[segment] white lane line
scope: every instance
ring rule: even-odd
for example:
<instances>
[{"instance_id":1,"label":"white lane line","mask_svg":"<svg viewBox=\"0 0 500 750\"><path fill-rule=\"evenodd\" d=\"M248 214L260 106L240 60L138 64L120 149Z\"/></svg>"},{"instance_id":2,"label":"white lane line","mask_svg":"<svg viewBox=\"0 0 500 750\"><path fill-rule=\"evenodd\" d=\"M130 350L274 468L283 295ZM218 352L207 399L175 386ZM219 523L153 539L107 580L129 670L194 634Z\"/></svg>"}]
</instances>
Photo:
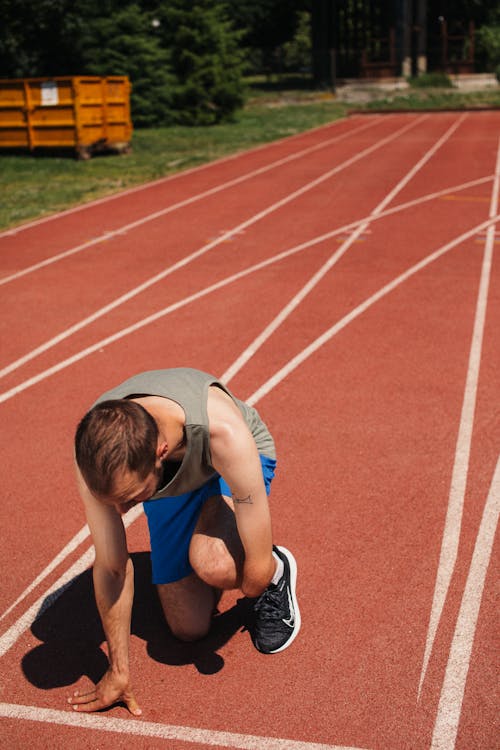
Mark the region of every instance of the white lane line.
<instances>
[{"instance_id":1,"label":"white lane line","mask_svg":"<svg viewBox=\"0 0 500 750\"><path fill-rule=\"evenodd\" d=\"M8 400L18 394L106 346L156 321L162 317L215 291L265 267L311 247L337 235L353 229L366 221L368 217L364 218L338 228L276 255L226 278L158 311L86 348L66 359L28 379L0 394L0 403ZM377 220L426 202L448 192L449 188L414 200L386 210L371 220ZM485 177L475 181L451 188L455 191L491 181L494 177Z\"/></svg>"},{"instance_id":2,"label":"white lane line","mask_svg":"<svg viewBox=\"0 0 500 750\"><path fill-rule=\"evenodd\" d=\"M219 245L232 236L252 225L309 191L321 184L349 166L389 143L403 133L419 124L426 115L408 124L389 136L381 140L296 190L248 219L167 268L140 284L54 337L45 342L0 370L0 378L5 376L61 342L119 306L127 302L169 275L200 257Z\"/></svg>"},{"instance_id":3,"label":"white lane line","mask_svg":"<svg viewBox=\"0 0 500 750\"><path fill-rule=\"evenodd\" d=\"M17 642L21 636L33 623L37 619L50 607L73 582L75 577L81 574L93 563L94 555L94 546L91 547L43 593L0 637L0 658ZM131 509L122 519L126 529L138 518L142 511L142 503ZM25 591L18 601L26 595Z\"/></svg>"},{"instance_id":4,"label":"white lane line","mask_svg":"<svg viewBox=\"0 0 500 750\"><path fill-rule=\"evenodd\" d=\"M268 325L246 348L232 365L221 377L222 382L229 383L234 377L299 305L363 233L367 232L371 222L381 214L386 207L451 136L467 116L464 114L451 126L386 196L371 213L366 222L360 224L357 228L330 257Z\"/></svg>"},{"instance_id":5,"label":"white lane line","mask_svg":"<svg viewBox=\"0 0 500 750\"><path fill-rule=\"evenodd\" d=\"M77 727L101 731L178 741L245 750L363 750L358 748L304 741L236 733L191 727L154 723L140 720L119 719L93 714L85 714L30 706L0 703L0 716L7 718L41 722L72 727Z\"/></svg>"},{"instance_id":6,"label":"white lane line","mask_svg":"<svg viewBox=\"0 0 500 750\"><path fill-rule=\"evenodd\" d=\"M15 388L0 395L0 402L45 379L105 346L155 321L173 311L191 302L264 267L302 250L324 239L322 236L253 266L195 294L161 310L129 327L124 329L65 360L54 367L44 371L38 375ZM0 616L0 621L11 611L58 565L89 535L88 526L85 526L19 596L13 604ZM425 201L434 199L451 190L456 191L491 181L492 177L486 177L475 181L450 188L400 205L380 214L377 219L415 205ZM354 228L356 224L350 224L328 233L328 237ZM357 223L359 227L366 219L361 219Z\"/></svg>"},{"instance_id":7,"label":"white lane line","mask_svg":"<svg viewBox=\"0 0 500 750\"><path fill-rule=\"evenodd\" d=\"M413 266L359 305L314 341L276 373L246 400L249 405L255 405L260 399L266 395L303 362L340 331L379 300L419 271L458 245L475 236L477 232L500 219L499 215L475 227L451 241ZM0 639L0 656L14 644L19 637L32 623L36 619L38 610L47 596L52 595L56 596L58 588L69 580L66 573L26 612L15 623ZM123 517L127 526L135 519L134 508ZM83 571L79 568L80 560L70 570ZM85 555L92 554L90 549Z\"/></svg>"},{"instance_id":8,"label":"white lane line","mask_svg":"<svg viewBox=\"0 0 500 750\"><path fill-rule=\"evenodd\" d=\"M155 187L167 182L177 180L191 174L210 169L226 162L236 160L241 157L305 136L309 134L332 128L350 120L356 122L358 118L354 117L341 119L331 122L288 136L219 158L215 160L149 181L100 198L95 199L52 214L35 219L13 228L0 232L0 239L17 234L23 231L86 209ZM380 120L380 116L374 116L374 125ZM357 131L353 129L353 133Z\"/></svg>"},{"instance_id":9,"label":"white lane line","mask_svg":"<svg viewBox=\"0 0 500 750\"><path fill-rule=\"evenodd\" d=\"M74 579L93 564L94 556L94 548L91 547L72 565L68 568L46 592L41 596L4 632L0 638L0 657L3 657L8 650L16 643L23 634L64 592L68 587L74 583Z\"/></svg>"},{"instance_id":10,"label":"white lane line","mask_svg":"<svg viewBox=\"0 0 500 750\"><path fill-rule=\"evenodd\" d=\"M90 535L89 527L86 524L52 560L18 597L0 616L0 621L3 619L25 598L61 563Z\"/></svg>"},{"instance_id":11,"label":"white lane line","mask_svg":"<svg viewBox=\"0 0 500 750\"><path fill-rule=\"evenodd\" d=\"M12 274L0 279L0 286L16 280L26 275L59 261L69 257L97 244L136 229L150 222L163 217L175 211L235 186L278 167L308 155L318 150L338 142L369 128L373 127L374 123L369 122L348 132L339 135L263 166L252 171L171 205L122 226L114 230L109 230L98 236L67 250L45 259Z\"/></svg>"},{"instance_id":12,"label":"white lane line","mask_svg":"<svg viewBox=\"0 0 500 750\"><path fill-rule=\"evenodd\" d=\"M445 254L458 245L474 237L481 228L485 228L500 220L500 214L495 217L484 222L474 227L440 248L397 277L359 305L323 333L279 370L245 401L250 405L253 405L270 392L301 364L350 323L358 317L378 301L406 281L412 276Z\"/></svg>"},{"instance_id":13,"label":"white lane line","mask_svg":"<svg viewBox=\"0 0 500 750\"><path fill-rule=\"evenodd\" d=\"M455 746L464 694L486 575L489 565L500 512L500 459L499 457L484 509L479 530L456 624L438 707L437 717L433 732L431 750L452 750Z\"/></svg>"},{"instance_id":14,"label":"white lane line","mask_svg":"<svg viewBox=\"0 0 500 750\"><path fill-rule=\"evenodd\" d=\"M420 697L434 642L452 577L457 557L469 463L483 338L495 235L495 225L488 226L477 301L467 373L448 502L432 604L418 690L418 699ZM493 217L498 209L500 174L500 140L497 155L496 169L491 198L489 216Z\"/></svg>"},{"instance_id":15,"label":"white lane line","mask_svg":"<svg viewBox=\"0 0 500 750\"><path fill-rule=\"evenodd\" d=\"M328 272L342 257L362 233L368 224L363 224L354 231L348 239L344 241L338 250L332 255L328 259L299 291L268 325L246 348L237 359L223 374L220 379L228 384L242 368L254 355L315 287Z\"/></svg>"}]
</instances>

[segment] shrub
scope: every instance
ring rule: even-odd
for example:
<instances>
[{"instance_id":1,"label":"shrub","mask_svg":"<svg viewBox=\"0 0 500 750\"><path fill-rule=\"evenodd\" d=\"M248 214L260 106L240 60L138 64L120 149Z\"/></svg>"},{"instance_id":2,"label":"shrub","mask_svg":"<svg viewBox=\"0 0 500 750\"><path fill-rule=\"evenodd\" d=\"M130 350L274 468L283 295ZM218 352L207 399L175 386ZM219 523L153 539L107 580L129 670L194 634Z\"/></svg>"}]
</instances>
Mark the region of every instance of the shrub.
<instances>
[{"instance_id":1,"label":"shrub","mask_svg":"<svg viewBox=\"0 0 500 750\"><path fill-rule=\"evenodd\" d=\"M208 125L231 119L235 111L244 104L244 86L243 79L244 53L239 44L241 34L235 31L226 16L224 6L217 0L198 0L194 2L183 0L171 0L163 9L161 24L163 31L163 44L170 52L171 69L176 81L172 93L176 120L179 124Z\"/></svg>"},{"instance_id":2,"label":"shrub","mask_svg":"<svg viewBox=\"0 0 500 750\"><path fill-rule=\"evenodd\" d=\"M430 73L424 73L416 77L409 78L409 82L412 87L419 88L452 88L453 86L451 79L445 73L435 72Z\"/></svg>"},{"instance_id":3,"label":"shrub","mask_svg":"<svg viewBox=\"0 0 500 750\"><path fill-rule=\"evenodd\" d=\"M498 79L500 82L500 22L494 24L481 27L477 32L477 36L478 46L484 51L486 58L486 63L489 70L495 72Z\"/></svg>"},{"instance_id":4,"label":"shrub","mask_svg":"<svg viewBox=\"0 0 500 750\"><path fill-rule=\"evenodd\" d=\"M132 120L136 126L169 125L174 121L173 104L173 93L174 79L170 71L169 55L161 46L159 39L155 35L150 16L141 11L139 5L133 4L121 8L109 16L99 16L88 20L81 39L82 55L86 73L98 75L129 75L132 84L131 103Z\"/></svg>"}]
</instances>

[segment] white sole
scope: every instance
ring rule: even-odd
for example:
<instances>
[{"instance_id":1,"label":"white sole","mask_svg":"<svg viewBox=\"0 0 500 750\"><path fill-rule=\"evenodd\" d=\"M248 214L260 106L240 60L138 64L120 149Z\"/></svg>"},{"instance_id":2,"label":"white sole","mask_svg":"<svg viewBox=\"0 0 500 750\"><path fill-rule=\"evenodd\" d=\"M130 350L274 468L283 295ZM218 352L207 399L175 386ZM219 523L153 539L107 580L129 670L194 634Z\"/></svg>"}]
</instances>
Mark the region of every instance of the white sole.
<instances>
[{"instance_id":1,"label":"white sole","mask_svg":"<svg viewBox=\"0 0 500 750\"><path fill-rule=\"evenodd\" d=\"M280 545L275 545L287 558L290 568L290 585L292 601L295 615L295 622L294 629L291 636L284 645L279 648L269 652L271 654L277 653L282 651L289 647L295 639L299 632L301 627L301 618L296 595L297 569L297 563L292 553L284 547Z\"/></svg>"}]
</instances>

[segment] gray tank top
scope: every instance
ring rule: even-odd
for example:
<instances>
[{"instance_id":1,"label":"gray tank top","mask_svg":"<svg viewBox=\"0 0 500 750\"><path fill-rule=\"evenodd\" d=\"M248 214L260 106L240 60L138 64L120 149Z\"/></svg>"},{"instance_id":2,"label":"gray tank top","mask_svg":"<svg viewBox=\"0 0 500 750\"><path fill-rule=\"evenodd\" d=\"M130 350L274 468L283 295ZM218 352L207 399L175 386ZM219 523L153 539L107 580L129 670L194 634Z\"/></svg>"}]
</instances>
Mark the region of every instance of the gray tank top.
<instances>
[{"instance_id":1,"label":"gray tank top","mask_svg":"<svg viewBox=\"0 0 500 750\"><path fill-rule=\"evenodd\" d=\"M272 458L276 458L274 441L268 429L256 410L235 397L223 384L214 377L201 371L189 368L173 368L173 369L150 371L135 376L105 393L97 400L96 404L111 399L119 399L149 395L165 397L179 404L185 413L185 428L186 450L181 463L165 462L165 473L164 484L151 499L180 495L197 489L217 473L211 463L210 443L207 410L208 388L213 385L219 387L230 396L238 407L255 441L259 453Z\"/></svg>"}]
</instances>

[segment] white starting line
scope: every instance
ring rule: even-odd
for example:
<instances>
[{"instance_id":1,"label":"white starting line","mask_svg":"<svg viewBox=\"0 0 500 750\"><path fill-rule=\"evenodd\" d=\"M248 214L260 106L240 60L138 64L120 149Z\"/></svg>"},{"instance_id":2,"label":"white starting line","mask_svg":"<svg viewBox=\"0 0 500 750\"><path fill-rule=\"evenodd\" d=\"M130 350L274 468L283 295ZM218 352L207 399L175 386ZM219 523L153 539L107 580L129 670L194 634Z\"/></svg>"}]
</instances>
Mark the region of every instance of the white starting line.
<instances>
[{"instance_id":1,"label":"white starting line","mask_svg":"<svg viewBox=\"0 0 500 750\"><path fill-rule=\"evenodd\" d=\"M85 714L69 711L63 711L30 706L0 703L0 717L48 723L54 725L82 728L122 734L150 737L161 739L246 750L364 750L359 748L244 734L148 722L137 719L132 720L109 718L93 714Z\"/></svg>"}]
</instances>

